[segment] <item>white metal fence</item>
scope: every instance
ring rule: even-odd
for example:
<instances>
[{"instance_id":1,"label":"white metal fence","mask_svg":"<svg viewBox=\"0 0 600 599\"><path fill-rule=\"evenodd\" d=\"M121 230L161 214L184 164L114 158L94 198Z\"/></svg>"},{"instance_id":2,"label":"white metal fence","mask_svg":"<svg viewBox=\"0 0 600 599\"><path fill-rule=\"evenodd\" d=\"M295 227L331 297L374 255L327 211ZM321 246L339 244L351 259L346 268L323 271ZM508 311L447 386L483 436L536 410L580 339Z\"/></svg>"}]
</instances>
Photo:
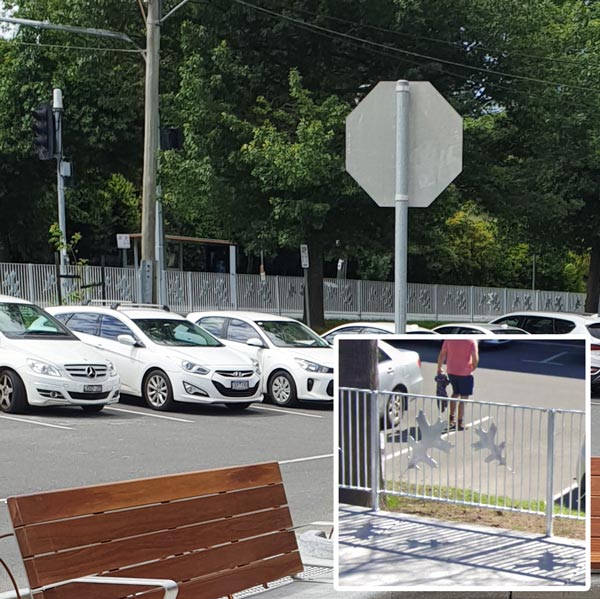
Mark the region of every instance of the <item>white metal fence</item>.
<instances>
[{"instance_id":1,"label":"white metal fence","mask_svg":"<svg viewBox=\"0 0 600 599\"><path fill-rule=\"evenodd\" d=\"M234 309L255 310L298 317L302 315L304 295L304 281L302 277L239 275L168 270L165 274L165 300L173 310L184 312L207 309ZM552 291L409 283L407 293L409 319L450 321L455 320L486 321L496 316L515 310L543 310L583 312L585 299L584 294ZM323 293L326 318L371 319L393 319L394 295L393 282L351 280L345 279L325 279ZM78 303L87 299L106 299L118 301L141 301L139 276L134 268L126 268L87 266L69 266L67 278L63 278L60 296L63 303ZM59 302L58 269L53 265L0 263L0 293L26 298L41 305L53 305Z\"/></svg>"},{"instance_id":2,"label":"white metal fence","mask_svg":"<svg viewBox=\"0 0 600 599\"><path fill-rule=\"evenodd\" d=\"M546 516L546 534L551 534L553 517L584 519L585 499L580 483L584 473L582 452L585 436L585 415L583 411L550 409L461 399L465 410L465 430L450 428L448 399L342 388L340 392L339 483L341 488L370 491L373 508L377 509L382 495L397 495L450 503ZM381 407L377 402L404 404L398 425L390 426L386 421L380 422Z\"/></svg>"}]
</instances>

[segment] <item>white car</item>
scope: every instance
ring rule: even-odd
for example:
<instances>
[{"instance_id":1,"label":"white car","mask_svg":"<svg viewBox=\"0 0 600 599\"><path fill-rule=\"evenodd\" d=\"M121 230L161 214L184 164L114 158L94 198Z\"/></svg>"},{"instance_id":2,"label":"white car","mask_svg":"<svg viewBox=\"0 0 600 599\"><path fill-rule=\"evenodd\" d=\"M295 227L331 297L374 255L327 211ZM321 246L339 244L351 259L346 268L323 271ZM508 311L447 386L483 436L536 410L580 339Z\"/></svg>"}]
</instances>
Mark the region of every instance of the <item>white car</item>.
<instances>
[{"instance_id":1,"label":"white car","mask_svg":"<svg viewBox=\"0 0 600 599\"><path fill-rule=\"evenodd\" d=\"M99 412L105 405L118 402L119 396L120 380L114 365L99 352L83 343L63 325L39 307L27 301L9 296L0 296L0 410L9 413L25 413L30 406L70 405L82 407L87 412Z\"/></svg>"},{"instance_id":2,"label":"white car","mask_svg":"<svg viewBox=\"0 0 600 599\"><path fill-rule=\"evenodd\" d=\"M169 410L178 402L207 404L222 403L232 410L243 410L254 402L262 401L260 370L256 361L223 345L219 340L181 316L162 309L136 308L132 304L117 307L67 306L48 308L50 312L63 322L85 342L103 351L115 364L121 376L122 392L143 397L150 407L157 410Z\"/></svg>"},{"instance_id":3,"label":"white car","mask_svg":"<svg viewBox=\"0 0 600 599\"><path fill-rule=\"evenodd\" d=\"M402 341L378 339L378 346L379 353L378 362L379 390L384 391L393 391L407 393L411 395L421 395L423 386L420 357L417 352L396 347L396 344L401 345ZM385 417L389 426L397 426L400 422L402 411L407 409L408 396L388 396L385 400L379 400L380 415Z\"/></svg>"},{"instance_id":4,"label":"white car","mask_svg":"<svg viewBox=\"0 0 600 599\"><path fill-rule=\"evenodd\" d=\"M204 328L230 346L258 360L263 374L263 390L278 406L294 406L300 400L332 401L333 397L334 350L331 346L308 327L296 320L286 317L261 313L234 311L213 311L188 313L188 319Z\"/></svg>"},{"instance_id":5,"label":"white car","mask_svg":"<svg viewBox=\"0 0 600 599\"><path fill-rule=\"evenodd\" d=\"M597 345L600 350L600 317L596 314L578 314L563 312L523 311L510 313L496 318L491 321L492 324L503 324L521 328L531 334L551 334L564 335L580 333L586 335L592 343Z\"/></svg>"},{"instance_id":6,"label":"white car","mask_svg":"<svg viewBox=\"0 0 600 599\"><path fill-rule=\"evenodd\" d=\"M332 345L335 337L339 335L362 334L385 335L395 334L395 323L387 321L375 322L364 321L366 322L351 322L340 325L330 330L321 336ZM406 334L427 334L436 335L435 331L413 324L406 324Z\"/></svg>"},{"instance_id":7,"label":"white car","mask_svg":"<svg viewBox=\"0 0 600 599\"><path fill-rule=\"evenodd\" d=\"M509 339L495 338L496 335L529 335L525 330L506 324L472 323L453 323L451 324L441 325L431 330L442 335L460 334L480 336L479 344L489 346L502 345L508 343Z\"/></svg>"}]
</instances>

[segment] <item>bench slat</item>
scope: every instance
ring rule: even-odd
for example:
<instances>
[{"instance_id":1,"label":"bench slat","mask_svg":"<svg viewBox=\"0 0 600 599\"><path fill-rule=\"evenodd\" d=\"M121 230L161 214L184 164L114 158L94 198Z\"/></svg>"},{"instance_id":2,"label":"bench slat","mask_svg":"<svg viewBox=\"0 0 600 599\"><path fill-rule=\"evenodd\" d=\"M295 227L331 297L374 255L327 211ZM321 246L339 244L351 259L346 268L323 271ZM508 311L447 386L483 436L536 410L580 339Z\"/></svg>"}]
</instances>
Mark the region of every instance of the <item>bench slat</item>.
<instances>
[{"instance_id":1,"label":"bench slat","mask_svg":"<svg viewBox=\"0 0 600 599\"><path fill-rule=\"evenodd\" d=\"M600 476L600 457L592 457L591 460L591 475L594 476Z\"/></svg>"},{"instance_id":2,"label":"bench slat","mask_svg":"<svg viewBox=\"0 0 600 599\"><path fill-rule=\"evenodd\" d=\"M179 474L83 487L8 498L8 505L14 527L106 511L121 509L199 496L198 489L202 490L201 495L206 495L240 489L262 486L282 482L278 462L247 466L217 469L193 473Z\"/></svg>"},{"instance_id":3,"label":"bench slat","mask_svg":"<svg viewBox=\"0 0 600 599\"><path fill-rule=\"evenodd\" d=\"M216 519L287 505L283 484L270 486L232 492L122 511L78 517L74 519L51 522L16 528L15 532L24 558L44 553L48 553L147 533L205 522Z\"/></svg>"},{"instance_id":4,"label":"bench slat","mask_svg":"<svg viewBox=\"0 0 600 599\"><path fill-rule=\"evenodd\" d=\"M216 571L221 577L228 576L237 571L231 569L235 563L242 566L256 562L272 555L288 553L296 556L297 572L303 570L296 543L295 536L292 532L281 532L224 546L205 551L174 557L155 564L140 566L118 573L118 575L137 577L163 577L167 572L170 578L179 582L190 579L190 571L197 578L210 576L214 578ZM45 599L104 599L112 599L143 590L139 587L125 586L110 589L101 585L90 585L72 584L59 589L46 591L44 595Z\"/></svg>"},{"instance_id":5,"label":"bench slat","mask_svg":"<svg viewBox=\"0 0 600 599\"><path fill-rule=\"evenodd\" d=\"M91 575L148 561L164 558L174 554L213 546L291 527L291 518L287 507L234 518L228 518L214 522L170 530L67 551L23 560L32 588L80 576Z\"/></svg>"}]
</instances>

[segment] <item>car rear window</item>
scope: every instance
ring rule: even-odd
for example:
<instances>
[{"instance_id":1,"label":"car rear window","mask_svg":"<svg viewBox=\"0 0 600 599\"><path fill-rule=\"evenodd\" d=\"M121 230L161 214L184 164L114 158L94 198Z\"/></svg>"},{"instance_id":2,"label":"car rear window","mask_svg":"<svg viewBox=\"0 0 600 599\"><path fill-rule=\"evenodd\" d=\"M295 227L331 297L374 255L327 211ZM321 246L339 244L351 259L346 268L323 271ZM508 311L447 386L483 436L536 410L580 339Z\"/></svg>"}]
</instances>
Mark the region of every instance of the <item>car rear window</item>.
<instances>
[{"instance_id":1,"label":"car rear window","mask_svg":"<svg viewBox=\"0 0 600 599\"><path fill-rule=\"evenodd\" d=\"M598 338L600 339L600 322L599 322L588 325L587 324L587 328L590 333L593 337Z\"/></svg>"}]
</instances>

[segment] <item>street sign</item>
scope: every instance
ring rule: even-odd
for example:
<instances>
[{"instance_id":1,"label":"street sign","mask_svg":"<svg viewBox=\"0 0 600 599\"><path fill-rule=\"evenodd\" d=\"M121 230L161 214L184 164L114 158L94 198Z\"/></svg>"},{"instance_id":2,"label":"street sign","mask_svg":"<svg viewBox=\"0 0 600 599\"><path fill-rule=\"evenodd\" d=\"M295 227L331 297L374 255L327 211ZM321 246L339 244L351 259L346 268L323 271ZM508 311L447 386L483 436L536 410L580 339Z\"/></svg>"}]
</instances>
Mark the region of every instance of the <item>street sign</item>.
<instances>
[{"instance_id":1,"label":"street sign","mask_svg":"<svg viewBox=\"0 0 600 599\"><path fill-rule=\"evenodd\" d=\"M409 106L408 206L413 207L428 207L462 170L462 118L429 82L409 82L410 96ZM377 84L346 119L346 170L375 201L381 207L393 207L395 202L396 164L396 82L384 81Z\"/></svg>"},{"instance_id":2,"label":"street sign","mask_svg":"<svg viewBox=\"0 0 600 599\"><path fill-rule=\"evenodd\" d=\"M117 248L120 249L130 249L131 245L130 244L130 236L127 234L118 234L116 235L117 243Z\"/></svg>"},{"instance_id":3,"label":"street sign","mask_svg":"<svg viewBox=\"0 0 600 599\"><path fill-rule=\"evenodd\" d=\"M308 245L306 244L301 244L300 247L301 262L301 266L304 270L309 268L309 262Z\"/></svg>"}]
</instances>

